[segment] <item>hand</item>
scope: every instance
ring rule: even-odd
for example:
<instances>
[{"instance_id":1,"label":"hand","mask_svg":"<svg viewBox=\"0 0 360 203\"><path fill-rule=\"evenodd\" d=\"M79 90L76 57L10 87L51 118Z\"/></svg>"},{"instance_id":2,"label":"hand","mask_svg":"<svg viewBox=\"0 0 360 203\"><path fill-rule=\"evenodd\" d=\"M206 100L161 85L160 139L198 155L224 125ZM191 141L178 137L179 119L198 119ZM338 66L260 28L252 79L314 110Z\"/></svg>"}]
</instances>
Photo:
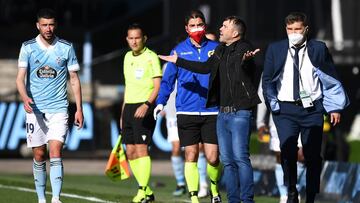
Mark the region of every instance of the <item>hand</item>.
<instances>
[{"instance_id":1,"label":"hand","mask_svg":"<svg viewBox=\"0 0 360 203\"><path fill-rule=\"evenodd\" d=\"M81 110L77 110L79 111L76 111L74 121L74 125L75 125L79 128L77 129L81 129L83 126L84 119L83 112Z\"/></svg>"},{"instance_id":2,"label":"hand","mask_svg":"<svg viewBox=\"0 0 360 203\"><path fill-rule=\"evenodd\" d=\"M144 118L147 112L149 107L145 104L140 105L138 108L137 108L135 113L134 116L136 118Z\"/></svg>"},{"instance_id":3,"label":"hand","mask_svg":"<svg viewBox=\"0 0 360 203\"><path fill-rule=\"evenodd\" d=\"M269 130L268 126L261 126L260 128L259 126L257 137L258 135L258 139L261 143L262 142L266 143L269 142Z\"/></svg>"},{"instance_id":4,"label":"hand","mask_svg":"<svg viewBox=\"0 0 360 203\"><path fill-rule=\"evenodd\" d=\"M158 104L155 108L153 112L154 120L158 119L157 118L157 114L161 112L164 108L165 107L161 104Z\"/></svg>"},{"instance_id":5,"label":"hand","mask_svg":"<svg viewBox=\"0 0 360 203\"><path fill-rule=\"evenodd\" d=\"M254 57L260 50L261 49L256 49L253 51L246 51L248 52L244 53L243 58L244 62L246 60L248 60Z\"/></svg>"},{"instance_id":6,"label":"hand","mask_svg":"<svg viewBox=\"0 0 360 203\"><path fill-rule=\"evenodd\" d=\"M160 59L164 60L169 62L176 63L178 57L176 51L174 51L174 55L165 56L163 55L158 55Z\"/></svg>"},{"instance_id":7,"label":"hand","mask_svg":"<svg viewBox=\"0 0 360 203\"><path fill-rule=\"evenodd\" d=\"M341 114L339 113L330 113L330 117L331 117L330 121L333 125L334 126L338 124L339 123L340 123Z\"/></svg>"},{"instance_id":8,"label":"hand","mask_svg":"<svg viewBox=\"0 0 360 203\"><path fill-rule=\"evenodd\" d=\"M32 106L31 108L31 104L34 104L33 100L31 98L27 97L23 99L24 106L24 110L28 113L32 113L33 111Z\"/></svg>"}]
</instances>

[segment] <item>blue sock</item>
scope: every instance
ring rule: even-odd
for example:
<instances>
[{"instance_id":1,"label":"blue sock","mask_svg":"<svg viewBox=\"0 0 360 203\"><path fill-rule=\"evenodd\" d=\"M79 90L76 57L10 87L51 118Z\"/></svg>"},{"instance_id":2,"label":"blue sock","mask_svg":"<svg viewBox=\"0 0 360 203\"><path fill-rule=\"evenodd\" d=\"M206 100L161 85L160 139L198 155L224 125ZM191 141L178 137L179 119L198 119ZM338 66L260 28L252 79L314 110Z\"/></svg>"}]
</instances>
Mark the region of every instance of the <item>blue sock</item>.
<instances>
[{"instance_id":1,"label":"blue sock","mask_svg":"<svg viewBox=\"0 0 360 203\"><path fill-rule=\"evenodd\" d=\"M35 186L37 194L39 200L45 200L46 182L46 161L41 162L37 162L34 158L33 163L33 171Z\"/></svg>"},{"instance_id":2,"label":"blue sock","mask_svg":"<svg viewBox=\"0 0 360 203\"><path fill-rule=\"evenodd\" d=\"M282 165L277 163L275 166L275 174L277 185L279 190L280 196L287 196L287 188L284 184L284 176L283 171L281 166Z\"/></svg>"},{"instance_id":3,"label":"blue sock","mask_svg":"<svg viewBox=\"0 0 360 203\"><path fill-rule=\"evenodd\" d=\"M199 173L200 185L206 185L207 187L207 161L205 156L203 152L201 152L199 153L198 162L198 169Z\"/></svg>"},{"instance_id":4,"label":"blue sock","mask_svg":"<svg viewBox=\"0 0 360 203\"><path fill-rule=\"evenodd\" d=\"M52 189L52 197L57 198L59 199L62 186L63 180L63 168L62 159L60 158L51 158L50 161L50 178Z\"/></svg>"},{"instance_id":5,"label":"blue sock","mask_svg":"<svg viewBox=\"0 0 360 203\"><path fill-rule=\"evenodd\" d=\"M173 170L177 184L178 185L183 186L185 185L184 168L184 162L181 156L171 156L171 161Z\"/></svg>"}]
</instances>

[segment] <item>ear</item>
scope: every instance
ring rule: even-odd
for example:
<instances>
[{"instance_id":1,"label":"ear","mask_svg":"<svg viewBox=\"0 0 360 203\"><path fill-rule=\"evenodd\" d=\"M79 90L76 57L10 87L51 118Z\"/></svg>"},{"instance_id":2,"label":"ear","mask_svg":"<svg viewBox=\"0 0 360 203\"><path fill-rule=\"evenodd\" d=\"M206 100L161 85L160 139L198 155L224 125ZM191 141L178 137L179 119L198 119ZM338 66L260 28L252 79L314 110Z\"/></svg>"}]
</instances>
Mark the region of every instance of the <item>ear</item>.
<instances>
[{"instance_id":1,"label":"ear","mask_svg":"<svg viewBox=\"0 0 360 203\"><path fill-rule=\"evenodd\" d=\"M189 35L190 32L188 28L189 27L185 25L185 30Z\"/></svg>"},{"instance_id":2,"label":"ear","mask_svg":"<svg viewBox=\"0 0 360 203\"><path fill-rule=\"evenodd\" d=\"M40 26L38 22L36 24L37 29L40 30Z\"/></svg>"},{"instance_id":3,"label":"ear","mask_svg":"<svg viewBox=\"0 0 360 203\"><path fill-rule=\"evenodd\" d=\"M144 42L145 44L148 38L145 34L143 37L144 38Z\"/></svg>"},{"instance_id":4,"label":"ear","mask_svg":"<svg viewBox=\"0 0 360 203\"><path fill-rule=\"evenodd\" d=\"M232 37L235 38L239 36L239 32L235 30L236 31L233 31Z\"/></svg>"}]
</instances>

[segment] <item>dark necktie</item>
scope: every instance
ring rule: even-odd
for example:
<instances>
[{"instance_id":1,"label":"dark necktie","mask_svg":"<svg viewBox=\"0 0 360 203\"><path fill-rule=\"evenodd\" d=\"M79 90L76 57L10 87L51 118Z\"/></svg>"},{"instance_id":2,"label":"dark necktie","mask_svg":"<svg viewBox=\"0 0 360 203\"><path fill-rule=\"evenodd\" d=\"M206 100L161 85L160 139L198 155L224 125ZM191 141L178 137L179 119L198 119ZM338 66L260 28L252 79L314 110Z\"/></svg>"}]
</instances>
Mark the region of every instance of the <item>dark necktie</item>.
<instances>
[{"instance_id":1,"label":"dark necktie","mask_svg":"<svg viewBox=\"0 0 360 203\"><path fill-rule=\"evenodd\" d=\"M299 98L299 64L299 55L298 55L301 48L303 48L303 46L299 47L292 47L295 51L295 53L293 59L294 60L293 63L293 97L294 101L297 101Z\"/></svg>"}]
</instances>

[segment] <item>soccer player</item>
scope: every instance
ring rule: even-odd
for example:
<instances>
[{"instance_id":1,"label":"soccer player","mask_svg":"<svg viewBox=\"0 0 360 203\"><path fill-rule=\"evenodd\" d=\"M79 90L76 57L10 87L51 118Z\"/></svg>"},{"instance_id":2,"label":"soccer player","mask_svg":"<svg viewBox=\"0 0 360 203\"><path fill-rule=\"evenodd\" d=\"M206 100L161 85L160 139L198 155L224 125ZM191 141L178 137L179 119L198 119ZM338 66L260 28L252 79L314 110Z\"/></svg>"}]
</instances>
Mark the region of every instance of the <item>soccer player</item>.
<instances>
[{"instance_id":1,"label":"soccer player","mask_svg":"<svg viewBox=\"0 0 360 203\"><path fill-rule=\"evenodd\" d=\"M199 142L204 143L204 151L208 162L207 166L207 170L210 181L211 202L221 202L217 184L221 174L221 165L219 161L219 155L218 142L216 132L216 120L218 112L218 107L206 108L206 101L208 90L209 74L202 74L194 73L172 63L168 63L167 69L161 82L161 86L157 102L157 106L154 111L154 118L158 112L162 110L174 88L175 81L177 80L177 90L176 103L178 131L181 145L185 147L185 162L184 171L185 177L192 203L198 203L199 177L197 161L199 154ZM205 37L205 29L206 27L204 15L198 9L190 12L185 18L185 29L189 36L187 39L180 43L173 49L171 53L177 53L188 60L197 61L206 61L213 53L218 44L217 42L209 40Z\"/></svg>"},{"instance_id":2,"label":"soccer player","mask_svg":"<svg viewBox=\"0 0 360 203\"><path fill-rule=\"evenodd\" d=\"M131 51L127 52L124 59L124 68L125 88L123 108L122 114L120 120L120 125L122 129L123 141L126 145L126 154L132 171L138 183L139 187L137 194L131 202L150 202L154 201L154 197L153 192L148 185L151 172L151 160L147 150L150 143L155 125L155 121L152 117L153 104L158 94L162 73L159 59L156 53L146 47L145 45L147 38L142 27L138 24L133 24L128 27L126 39Z\"/></svg>"},{"instance_id":3,"label":"soccer player","mask_svg":"<svg viewBox=\"0 0 360 203\"><path fill-rule=\"evenodd\" d=\"M77 72L80 68L72 44L62 39L58 38L55 34L57 23L54 11L49 9L43 9L38 12L36 26L39 31L39 35L32 39L23 43L20 51L18 63L19 68L16 80L17 88L23 102L26 113L26 126L27 146L32 148L33 154L33 173L35 182L35 186L38 197L38 203L46 203L45 193L47 176L46 173L46 160L47 144L49 149L50 165L50 180L52 188L52 203L61 203L60 196L63 180L62 148L68 131L68 115L67 84L67 78L69 75L71 87L75 97L76 105L76 111L74 121L78 128L82 128L83 122L81 87L79 78Z\"/></svg>"},{"instance_id":4,"label":"soccer player","mask_svg":"<svg viewBox=\"0 0 360 203\"><path fill-rule=\"evenodd\" d=\"M205 103L207 107L220 106L217 118L217 125L216 127L221 159L224 164L224 175L228 177L226 181L227 196L229 202L254 202L253 199L254 194L253 171L249 157L249 143L252 112L252 108L260 102L253 84L254 66L254 61L251 59L261 50L257 49L253 51L250 42L245 39L246 27L245 23L238 16L228 16L224 20L220 30L220 36L219 41L222 42L216 49L206 62L186 59L186 54L180 54L177 52L170 56L159 55L160 58L166 61L171 62L193 73L197 73L210 74L208 86L207 98ZM196 84L190 87L194 89L202 84Z\"/></svg>"},{"instance_id":5,"label":"soccer player","mask_svg":"<svg viewBox=\"0 0 360 203\"><path fill-rule=\"evenodd\" d=\"M164 106L164 110L166 118L167 133L168 135L167 140L172 144L171 160L172 166L176 181L176 189L172 194L175 196L180 196L186 193L185 179L184 172L184 161L181 155L181 151L180 142L178 134L177 120L176 115L176 110L175 103L177 90L176 83L174 89L170 95L166 105ZM200 148L198 160L198 167L200 183L200 189L199 187L198 197L201 198L208 196L207 169L206 164L207 166L207 161L204 152L203 148L203 144L200 143L199 146ZM168 63L164 63L163 73L166 71L166 67Z\"/></svg>"}]
</instances>

